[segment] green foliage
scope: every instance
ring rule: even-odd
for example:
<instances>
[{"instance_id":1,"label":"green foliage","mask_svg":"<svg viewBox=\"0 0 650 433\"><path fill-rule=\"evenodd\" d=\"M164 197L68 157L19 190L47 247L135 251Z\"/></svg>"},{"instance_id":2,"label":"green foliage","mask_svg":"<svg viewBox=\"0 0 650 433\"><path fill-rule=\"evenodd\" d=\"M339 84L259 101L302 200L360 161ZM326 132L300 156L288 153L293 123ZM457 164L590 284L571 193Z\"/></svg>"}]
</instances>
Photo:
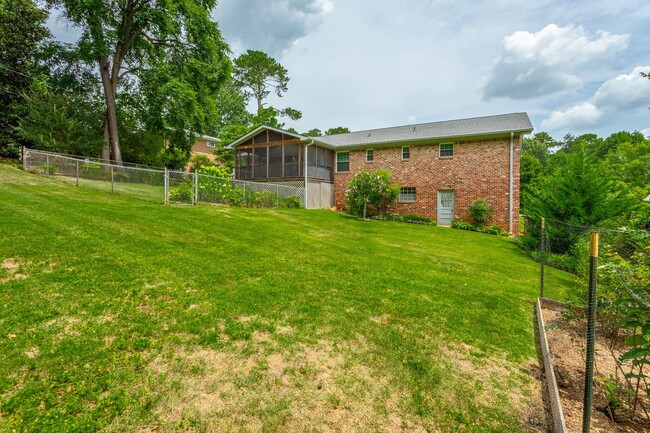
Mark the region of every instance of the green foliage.
<instances>
[{"instance_id":1,"label":"green foliage","mask_svg":"<svg viewBox=\"0 0 650 433\"><path fill-rule=\"evenodd\" d=\"M181 183L176 187L170 189L168 195L170 201L177 202L187 203L193 201L194 192L192 180L188 180Z\"/></svg>"},{"instance_id":2,"label":"green foliage","mask_svg":"<svg viewBox=\"0 0 650 433\"><path fill-rule=\"evenodd\" d=\"M493 208L487 200L483 198L479 198L474 201L470 205L468 209L469 215L473 223L478 226L484 226L491 217L494 212Z\"/></svg>"},{"instance_id":3,"label":"green foliage","mask_svg":"<svg viewBox=\"0 0 650 433\"><path fill-rule=\"evenodd\" d=\"M288 90L288 71L274 59L264 52L255 50L247 50L244 54L240 55L234 62L234 83L241 89L243 89L246 95L254 97L257 103L258 111L264 107L262 101L273 91L280 97Z\"/></svg>"},{"instance_id":4,"label":"green foliage","mask_svg":"<svg viewBox=\"0 0 650 433\"><path fill-rule=\"evenodd\" d=\"M302 134L301 135L309 137L318 137L323 135L322 131L320 129L314 128Z\"/></svg>"},{"instance_id":5,"label":"green foliage","mask_svg":"<svg viewBox=\"0 0 650 433\"><path fill-rule=\"evenodd\" d=\"M210 167L215 165L208 156L203 154L197 153L192 156L189 161L189 171L193 173L193 172L198 171L200 172L204 168Z\"/></svg>"},{"instance_id":6,"label":"green foliage","mask_svg":"<svg viewBox=\"0 0 650 433\"><path fill-rule=\"evenodd\" d=\"M339 134L350 133L351 132L349 128L345 127L337 126L339 127L334 127L327 129L324 133L324 135L335 135Z\"/></svg>"},{"instance_id":7,"label":"green foliage","mask_svg":"<svg viewBox=\"0 0 650 433\"><path fill-rule=\"evenodd\" d=\"M422 216L409 214L388 213L386 214L380 214L372 217L375 219L410 223L418 224L431 225L437 225L437 223L430 218Z\"/></svg>"},{"instance_id":8,"label":"green foliage","mask_svg":"<svg viewBox=\"0 0 650 433\"><path fill-rule=\"evenodd\" d=\"M186 131L201 133L218 118L216 103L218 92L230 72L231 65L226 55L228 48L210 14L216 1L177 0L172 2L120 2L98 1L80 2L73 0L48 0L48 6L60 9L70 24L80 28L82 33L76 48L78 62L94 63L102 75L102 93L109 108L116 104L118 111L123 103L119 95L125 93L136 95L140 104L134 106L138 113L141 129L164 135L171 131L170 136L165 137L173 149L164 159L171 166L183 165L183 153L188 154L192 141L180 140L179 135L187 135ZM119 151L118 126L113 124L109 115L107 123L112 141L113 159ZM115 115L110 109L107 114Z\"/></svg>"},{"instance_id":9,"label":"green foliage","mask_svg":"<svg viewBox=\"0 0 650 433\"><path fill-rule=\"evenodd\" d=\"M1 0L0 5L0 157L18 157L16 150L22 144L31 144L16 132L16 128L20 119L24 118L26 114L22 95L35 85L34 80L40 81L42 71L38 64L37 53L39 44L50 35L45 25L47 13L39 8L33 0Z\"/></svg>"},{"instance_id":10,"label":"green foliage","mask_svg":"<svg viewBox=\"0 0 650 433\"><path fill-rule=\"evenodd\" d=\"M453 221L451 227L457 229L463 230L474 231L482 233L490 234L507 237L510 234L505 230L496 225L491 226L487 227L483 225L456 220L457 221Z\"/></svg>"},{"instance_id":11,"label":"green foliage","mask_svg":"<svg viewBox=\"0 0 650 433\"><path fill-rule=\"evenodd\" d=\"M34 91L25 97L25 107L28 114L20 123L18 129L21 137L33 143L34 148L55 152L86 156L94 156L98 155L104 143L102 136L103 125L102 116L98 112L98 107L94 102L62 93L40 92Z\"/></svg>"},{"instance_id":12,"label":"green foliage","mask_svg":"<svg viewBox=\"0 0 650 433\"><path fill-rule=\"evenodd\" d=\"M210 165L205 165L198 167L196 171L200 174L216 177L224 179L232 179L232 171L225 167L220 166L212 164Z\"/></svg>"},{"instance_id":13,"label":"green foliage","mask_svg":"<svg viewBox=\"0 0 650 433\"><path fill-rule=\"evenodd\" d=\"M526 197L527 208L525 212L536 221L541 221L542 216L549 220L557 220L576 226L590 226L606 219L627 213L631 210L631 199L626 193L625 186L614 182L607 177L583 144L574 144L570 153L565 152L564 161L538 183ZM548 231L552 251L563 253L567 251L577 239L577 234L565 226L559 225L549 225Z\"/></svg>"},{"instance_id":14,"label":"green foliage","mask_svg":"<svg viewBox=\"0 0 650 433\"><path fill-rule=\"evenodd\" d=\"M368 171L361 169L355 176L348 185L348 189L346 193L345 202L346 209L352 214L363 217L365 219L368 214L372 215L386 213L396 201L399 194L399 186L391 184L390 175L390 171L385 169L374 171Z\"/></svg>"}]
</instances>

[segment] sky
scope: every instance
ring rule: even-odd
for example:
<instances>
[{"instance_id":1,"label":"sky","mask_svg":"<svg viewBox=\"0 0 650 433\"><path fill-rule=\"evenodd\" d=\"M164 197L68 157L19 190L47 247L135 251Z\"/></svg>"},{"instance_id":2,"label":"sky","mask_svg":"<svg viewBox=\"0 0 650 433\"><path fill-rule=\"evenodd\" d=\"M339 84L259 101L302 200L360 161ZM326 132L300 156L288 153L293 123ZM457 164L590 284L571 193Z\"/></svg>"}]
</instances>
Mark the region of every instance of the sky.
<instances>
[{"instance_id":1,"label":"sky","mask_svg":"<svg viewBox=\"0 0 650 433\"><path fill-rule=\"evenodd\" d=\"M536 132L546 131L558 140L568 133L575 135L594 133L604 137L621 130L638 131L650 136L650 80L640 77L640 71L650 72L650 3L646 0L598 0L582 1L538 0L531 2L508 0L405 0L398 2L391 0L219 0L214 16L235 57L250 49L266 51L288 70L290 78L288 90L282 98L270 97L267 102L277 108L291 107L302 111L303 117L298 121L285 120L286 126L302 132L315 128L323 130L343 125L354 131L392 126L516 112L528 112ZM73 40L74 31L51 16L49 24L58 39Z\"/></svg>"}]
</instances>

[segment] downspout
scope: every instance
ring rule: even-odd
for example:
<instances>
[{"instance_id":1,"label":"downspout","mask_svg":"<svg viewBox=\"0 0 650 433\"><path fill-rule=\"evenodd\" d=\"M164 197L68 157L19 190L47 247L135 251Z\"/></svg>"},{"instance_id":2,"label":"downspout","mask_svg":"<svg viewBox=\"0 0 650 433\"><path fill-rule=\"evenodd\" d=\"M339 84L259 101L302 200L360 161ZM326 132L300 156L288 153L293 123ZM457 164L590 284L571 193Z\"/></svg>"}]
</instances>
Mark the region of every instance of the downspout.
<instances>
[{"instance_id":1,"label":"downspout","mask_svg":"<svg viewBox=\"0 0 650 433\"><path fill-rule=\"evenodd\" d=\"M314 144L314 140L313 139L309 141L311 142L305 144L304 161L305 159L304 174L304 203L305 209L307 209L308 189L308 147Z\"/></svg>"},{"instance_id":2,"label":"downspout","mask_svg":"<svg viewBox=\"0 0 650 433\"><path fill-rule=\"evenodd\" d=\"M510 138L509 159L509 207L508 205L509 213L509 232L511 236L513 232L513 200L514 168L514 132L511 132Z\"/></svg>"}]
</instances>

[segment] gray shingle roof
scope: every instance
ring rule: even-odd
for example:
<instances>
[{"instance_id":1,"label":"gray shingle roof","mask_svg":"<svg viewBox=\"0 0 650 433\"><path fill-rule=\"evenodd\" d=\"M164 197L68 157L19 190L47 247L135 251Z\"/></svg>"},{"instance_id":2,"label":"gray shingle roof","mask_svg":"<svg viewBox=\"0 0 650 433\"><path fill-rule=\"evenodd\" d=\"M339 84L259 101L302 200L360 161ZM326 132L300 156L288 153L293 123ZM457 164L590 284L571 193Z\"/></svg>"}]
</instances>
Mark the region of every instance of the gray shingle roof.
<instances>
[{"instance_id":1,"label":"gray shingle roof","mask_svg":"<svg viewBox=\"0 0 650 433\"><path fill-rule=\"evenodd\" d=\"M317 137L313 138L315 142L325 144L337 148L351 147L376 144L434 139L441 139L476 136L483 136L504 133L531 133L533 128L527 113L511 113L506 114L455 120L434 122L353 132L351 133Z\"/></svg>"}]
</instances>

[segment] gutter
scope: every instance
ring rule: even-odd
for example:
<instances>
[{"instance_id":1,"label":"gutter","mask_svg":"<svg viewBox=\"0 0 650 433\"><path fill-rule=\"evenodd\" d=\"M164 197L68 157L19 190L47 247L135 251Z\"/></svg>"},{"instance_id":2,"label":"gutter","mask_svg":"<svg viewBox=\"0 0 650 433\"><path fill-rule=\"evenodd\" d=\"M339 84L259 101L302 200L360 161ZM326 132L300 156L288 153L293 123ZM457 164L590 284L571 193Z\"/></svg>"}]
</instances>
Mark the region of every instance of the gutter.
<instances>
[{"instance_id":1,"label":"gutter","mask_svg":"<svg viewBox=\"0 0 650 433\"><path fill-rule=\"evenodd\" d=\"M509 160L509 201L508 205L509 215L509 232L511 236L513 232L513 200L514 166L514 132L511 132L510 137Z\"/></svg>"},{"instance_id":2,"label":"gutter","mask_svg":"<svg viewBox=\"0 0 650 433\"><path fill-rule=\"evenodd\" d=\"M311 142L305 144L304 161L305 161L304 168L304 203L305 209L307 209L308 189L308 147L314 144L314 140L313 139L309 141Z\"/></svg>"}]
</instances>

